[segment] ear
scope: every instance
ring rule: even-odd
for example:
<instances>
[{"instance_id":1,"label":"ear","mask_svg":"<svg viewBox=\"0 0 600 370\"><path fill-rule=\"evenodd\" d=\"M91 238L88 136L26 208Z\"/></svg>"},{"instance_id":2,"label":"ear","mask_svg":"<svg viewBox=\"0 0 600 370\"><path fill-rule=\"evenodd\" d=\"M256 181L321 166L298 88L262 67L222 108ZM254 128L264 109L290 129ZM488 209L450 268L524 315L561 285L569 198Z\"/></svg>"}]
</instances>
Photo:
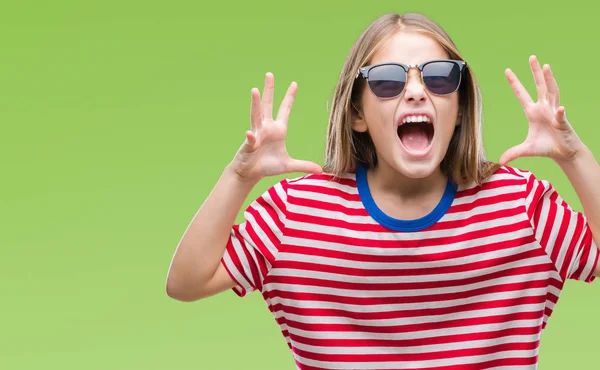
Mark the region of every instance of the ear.
<instances>
[{"instance_id":1,"label":"ear","mask_svg":"<svg viewBox=\"0 0 600 370\"><path fill-rule=\"evenodd\" d=\"M353 108L352 111L352 128L354 131L361 132L366 132L368 128L366 121L363 116L362 113L355 108Z\"/></svg>"}]
</instances>

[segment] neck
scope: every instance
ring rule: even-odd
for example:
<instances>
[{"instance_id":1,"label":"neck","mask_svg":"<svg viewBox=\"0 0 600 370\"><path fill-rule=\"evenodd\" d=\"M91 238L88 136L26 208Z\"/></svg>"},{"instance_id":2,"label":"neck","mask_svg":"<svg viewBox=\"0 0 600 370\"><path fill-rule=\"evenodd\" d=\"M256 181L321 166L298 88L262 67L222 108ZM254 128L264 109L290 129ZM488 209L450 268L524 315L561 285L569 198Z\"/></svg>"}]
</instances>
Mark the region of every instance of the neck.
<instances>
[{"instance_id":1,"label":"neck","mask_svg":"<svg viewBox=\"0 0 600 370\"><path fill-rule=\"evenodd\" d=\"M389 194L393 194L398 197L408 199L418 199L429 196L433 193L437 194L444 191L448 181L448 177L444 175L439 167L427 177L421 178L411 178L404 175L380 160L376 168L370 168L367 172L368 181L370 186L373 190L383 192Z\"/></svg>"}]
</instances>

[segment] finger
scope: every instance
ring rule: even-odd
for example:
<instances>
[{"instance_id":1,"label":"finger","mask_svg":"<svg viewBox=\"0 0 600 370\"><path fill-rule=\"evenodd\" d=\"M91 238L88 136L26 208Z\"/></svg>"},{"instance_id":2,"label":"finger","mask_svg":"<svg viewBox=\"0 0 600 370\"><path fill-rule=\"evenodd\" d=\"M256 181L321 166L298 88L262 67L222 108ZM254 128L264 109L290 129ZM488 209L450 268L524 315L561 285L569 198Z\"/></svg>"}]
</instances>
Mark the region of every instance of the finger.
<instances>
[{"instance_id":1,"label":"finger","mask_svg":"<svg viewBox=\"0 0 600 370\"><path fill-rule=\"evenodd\" d=\"M532 55L529 59L529 61L532 71L535 83L538 96L538 100L545 100L547 97L547 88L546 83L544 79L543 73L538 60L537 60L536 56Z\"/></svg>"},{"instance_id":2,"label":"finger","mask_svg":"<svg viewBox=\"0 0 600 370\"><path fill-rule=\"evenodd\" d=\"M509 149L502 154L499 160L499 164L503 166L512 161L520 157L529 156L533 155L529 150L527 144L523 143Z\"/></svg>"},{"instance_id":3,"label":"finger","mask_svg":"<svg viewBox=\"0 0 600 370\"><path fill-rule=\"evenodd\" d=\"M566 124L567 122L566 114L566 110L564 106L560 106L556 111L556 120L561 124Z\"/></svg>"},{"instance_id":4,"label":"finger","mask_svg":"<svg viewBox=\"0 0 600 370\"><path fill-rule=\"evenodd\" d=\"M554 77L551 69L549 65L545 64L543 68L544 76L548 90L548 98L555 108L560 104L560 98L559 89L556 81Z\"/></svg>"},{"instance_id":5,"label":"finger","mask_svg":"<svg viewBox=\"0 0 600 370\"><path fill-rule=\"evenodd\" d=\"M248 146L251 150L255 149L257 143L257 139L256 134L252 131L248 130L247 132L246 130L246 141Z\"/></svg>"},{"instance_id":6,"label":"finger","mask_svg":"<svg viewBox=\"0 0 600 370\"><path fill-rule=\"evenodd\" d=\"M251 89L251 124L252 130L256 132L260 126L262 121L262 117L260 97L260 91L256 88Z\"/></svg>"},{"instance_id":7,"label":"finger","mask_svg":"<svg viewBox=\"0 0 600 370\"><path fill-rule=\"evenodd\" d=\"M263 99L262 103L263 109L263 118L266 120L272 120L273 101L274 89L274 77L272 73L268 72L265 76L265 82L263 94Z\"/></svg>"},{"instance_id":8,"label":"finger","mask_svg":"<svg viewBox=\"0 0 600 370\"><path fill-rule=\"evenodd\" d=\"M286 164L285 168L285 172L290 173L295 172L308 173L312 173L319 174L323 172L322 167L314 162L306 161L302 160L290 159L289 163Z\"/></svg>"},{"instance_id":9,"label":"finger","mask_svg":"<svg viewBox=\"0 0 600 370\"><path fill-rule=\"evenodd\" d=\"M285 96L279 108L276 120L281 121L287 122L291 111L297 90L297 84L294 82L292 82L289 87Z\"/></svg>"},{"instance_id":10,"label":"finger","mask_svg":"<svg viewBox=\"0 0 600 370\"><path fill-rule=\"evenodd\" d=\"M530 96L517 77L511 69L506 69L505 74L507 78L509 83L523 108L525 108L529 105L534 103L533 102Z\"/></svg>"}]
</instances>

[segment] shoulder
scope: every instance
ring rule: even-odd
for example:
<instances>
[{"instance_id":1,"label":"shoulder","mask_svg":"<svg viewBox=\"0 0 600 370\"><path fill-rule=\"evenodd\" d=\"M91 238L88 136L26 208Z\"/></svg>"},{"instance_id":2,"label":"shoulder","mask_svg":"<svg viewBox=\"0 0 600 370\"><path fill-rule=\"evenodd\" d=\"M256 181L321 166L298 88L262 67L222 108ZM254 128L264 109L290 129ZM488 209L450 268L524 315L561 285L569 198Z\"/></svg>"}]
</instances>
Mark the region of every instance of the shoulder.
<instances>
[{"instance_id":1,"label":"shoulder","mask_svg":"<svg viewBox=\"0 0 600 370\"><path fill-rule=\"evenodd\" d=\"M508 193L526 193L531 189L534 182L538 181L531 171L515 167L506 165L498 167L498 169L479 184L472 182L469 184L460 185L456 192L463 195L473 195L479 193L491 194Z\"/></svg>"},{"instance_id":2,"label":"shoulder","mask_svg":"<svg viewBox=\"0 0 600 370\"><path fill-rule=\"evenodd\" d=\"M319 174L307 174L295 177L283 177L268 186L256 200L256 202L276 201L287 203L292 198L300 196L306 198L313 198L310 194L318 195L319 194L329 194L333 193L348 194L357 194L356 179L354 173L345 174L341 176L336 176L326 173Z\"/></svg>"},{"instance_id":3,"label":"shoulder","mask_svg":"<svg viewBox=\"0 0 600 370\"><path fill-rule=\"evenodd\" d=\"M327 173L323 173L319 174L308 174L298 177L287 179L285 180L286 186L290 189L297 189L312 186L332 188L356 188L356 177L354 173L349 173L337 176Z\"/></svg>"},{"instance_id":4,"label":"shoulder","mask_svg":"<svg viewBox=\"0 0 600 370\"><path fill-rule=\"evenodd\" d=\"M355 173L349 173L336 176L328 173L323 173L319 174L307 174L299 177L291 178L284 180L284 186L287 196L288 202L300 204L306 204L305 201L323 201L329 203L338 203L344 200L353 201L358 199L358 191Z\"/></svg>"},{"instance_id":5,"label":"shoulder","mask_svg":"<svg viewBox=\"0 0 600 370\"><path fill-rule=\"evenodd\" d=\"M525 183L529 181L532 178L533 174L532 172L528 170L506 165L505 165L498 168L486 181L488 183L499 182L503 181L507 182L509 181Z\"/></svg>"}]
</instances>

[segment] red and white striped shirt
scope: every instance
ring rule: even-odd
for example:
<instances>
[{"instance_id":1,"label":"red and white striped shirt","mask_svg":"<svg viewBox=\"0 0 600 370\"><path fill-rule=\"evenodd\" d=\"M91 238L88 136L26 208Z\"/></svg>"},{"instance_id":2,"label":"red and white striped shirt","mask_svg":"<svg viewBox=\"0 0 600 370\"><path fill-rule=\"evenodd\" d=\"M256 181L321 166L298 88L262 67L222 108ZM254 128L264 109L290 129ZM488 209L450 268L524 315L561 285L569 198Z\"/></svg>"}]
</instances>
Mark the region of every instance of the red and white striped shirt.
<instances>
[{"instance_id":1,"label":"red and white striped shirt","mask_svg":"<svg viewBox=\"0 0 600 370\"><path fill-rule=\"evenodd\" d=\"M364 166L345 176L337 178L323 174L283 180L269 189L246 209L244 223L234 226L222 262L241 289L237 294L243 296L254 290L261 292L293 353L298 369L462 369L503 368L536 369L540 337L567 278L591 282L599 254L585 217L568 206L548 182L537 179L529 172L504 165L482 185L455 186L450 180L440 204L429 215L417 220L398 220L385 215L374 202L369 191Z\"/></svg>"}]
</instances>

